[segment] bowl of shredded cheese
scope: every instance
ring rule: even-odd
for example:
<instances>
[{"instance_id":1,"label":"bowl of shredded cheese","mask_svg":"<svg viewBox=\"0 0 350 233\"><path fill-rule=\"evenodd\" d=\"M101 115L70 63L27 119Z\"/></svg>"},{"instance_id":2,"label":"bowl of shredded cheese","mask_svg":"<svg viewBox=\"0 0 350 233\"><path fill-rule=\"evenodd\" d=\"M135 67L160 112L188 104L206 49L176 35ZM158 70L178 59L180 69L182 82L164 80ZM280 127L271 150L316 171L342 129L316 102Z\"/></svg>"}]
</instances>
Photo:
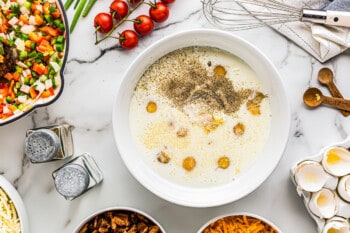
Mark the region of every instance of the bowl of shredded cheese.
<instances>
[{"instance_id":1,"label":"bowl of shredded cheese","mask_svg":"<svg viewBox=\"0 0 350 233\"><path fill-rule=\"evenodd\" d=\"M201 227L197 233L209 233L230 232L232 233L237 232L248 232L271 233L283 233L278 227L268 220L263 217L259 216L255 214L247 213L231 213L233 214L228 214L217 217L209 221Z\"/></svg>"},{"instance_id":2,"label":"bowl of shredded cheese","mask_svg":"<svg viewBox=\"0 0 350 233\"><path fill-rule=\"evenodd\" d=\"M29 232L29 226L28 219L25 207L23 202L19 194L9 181L8 181L2 176L0 176L0 232L6 232L25 233Z\"/></svg>"}]
</instances>

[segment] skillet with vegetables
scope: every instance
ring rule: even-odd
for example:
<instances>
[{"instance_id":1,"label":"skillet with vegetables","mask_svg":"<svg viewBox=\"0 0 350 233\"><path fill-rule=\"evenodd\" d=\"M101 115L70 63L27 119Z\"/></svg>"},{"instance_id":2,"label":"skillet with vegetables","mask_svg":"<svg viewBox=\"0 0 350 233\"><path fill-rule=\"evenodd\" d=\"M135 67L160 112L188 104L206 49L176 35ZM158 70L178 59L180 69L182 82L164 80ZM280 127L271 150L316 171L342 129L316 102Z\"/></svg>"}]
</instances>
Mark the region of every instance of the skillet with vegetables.
<instances>
[{"instance_id":1,"label":"skillet with vegetables","mask_svg":"<svg viewBox=\"0 0 350 233\"><path fill-rule=\"evenodd\" d=\"M65 25L62 18L62 14L56 0L0 0L0 5L1 9L0 14L0 122L10 117L27 111L32 108L34 104L40 101L44 102L55 96L60 88L61 82L59 74L62 64L66 40Z\"/></svg>"}]
</instances>

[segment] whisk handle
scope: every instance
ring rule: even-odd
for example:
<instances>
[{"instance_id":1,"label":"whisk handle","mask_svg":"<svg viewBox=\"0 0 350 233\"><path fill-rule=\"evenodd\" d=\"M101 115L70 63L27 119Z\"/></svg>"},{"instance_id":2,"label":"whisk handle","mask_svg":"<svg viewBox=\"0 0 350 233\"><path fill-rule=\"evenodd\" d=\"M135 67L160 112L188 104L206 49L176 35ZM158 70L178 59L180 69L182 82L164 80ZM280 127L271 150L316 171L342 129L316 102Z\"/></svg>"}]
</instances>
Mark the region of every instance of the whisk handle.
<instances>
[{"instance_id":1,"label":"whisk handle","mask_svg":"<svg viewBox=\"0 0 350 233\"><path fill-rule=\"evenodd\" d=\"M327 14L326 24L330 25L339 26L350 27L350 12L340 11L327 11L326 10Z\"/></svg>"},{"instance_id":2,"label":"whisk handle","mask_svg":"<svg viewBox=\"0 0 350 233\"><path fill-rule=\"evenodd\" d=\"M302 9L301 16L301 21L310 22L328 25L337 26L350 27L350 12L340 11L326 11L318 10L306 9Z\"/></svg>"}]
</instances>

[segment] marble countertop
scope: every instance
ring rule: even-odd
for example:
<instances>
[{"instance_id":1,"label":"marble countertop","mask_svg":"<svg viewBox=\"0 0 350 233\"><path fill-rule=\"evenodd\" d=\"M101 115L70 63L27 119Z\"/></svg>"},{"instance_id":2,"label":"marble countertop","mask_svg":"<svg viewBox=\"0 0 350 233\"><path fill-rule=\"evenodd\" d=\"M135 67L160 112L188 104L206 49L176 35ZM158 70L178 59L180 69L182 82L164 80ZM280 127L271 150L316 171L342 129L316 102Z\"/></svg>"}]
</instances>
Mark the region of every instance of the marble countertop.
<instances>
[{"instance_id":1,"label":"marble countertop","mask_svg":"<svg viewBox=\"0 0 350 233\"><path fill-rule=\"evenodd\" d=\"M112 39L94 46L93 16L101 11L108 11L109 2L98 1L88 16L80 21L70 39L70 48L65 73L65 85L62 96L50 106L37 109L29 116L0 128L0 173L14 185L22 197L27 208L31 233L70 233L86 217L98 209L114 206L128 206L140 209L148 213L160 222L168 233L190 233L195 232L210 219L216 216L232 212L249 212L264 216L279 226L284 233L306 232L310 233L317 232L316 225L309 215L290 178L290 168L300 160L316 153L325 146L345 139L350 133L350 118L343 117L339 111L323 106L313 110L308 109L303 103L302 96L305 90L311 86L319 87L328 95L328 90L319 84L316 76L320 68L327 66L335 71L335 81L344 96L350 98L350 55L348 51L322 64L291 42L276 32L268 28L261 28L248 31L232 32L252 43L265 54L277 68L286 87L286 92L291 104L292 116L290 137L284 154L275 170L264 183L253 192L240 200L223 206L208 208L191 208L179 206L168 202L154 195L137 182L123 164L114 141L112 127L112 108L116 93L124 73L133 60L147 47L161 38L172 33L195 28L214 28L206 20L203 15L200 1L177 0L171 7L171 16L165 23L157 24L155 30L152 34L141 39L138 47L130 51L124 51L120 49L116 40ZM63 161L41 164L33 164L24 156L23 143L26 129L64 123L72 125L74 142L75 156L87 152L93 155L103 172L104 182L73 201L67 201L55 191L51 174ZM73 10L67 12L70 21L73 17ZM128 24L121 27L127 29Z\"/></svg>"}]
</instances>

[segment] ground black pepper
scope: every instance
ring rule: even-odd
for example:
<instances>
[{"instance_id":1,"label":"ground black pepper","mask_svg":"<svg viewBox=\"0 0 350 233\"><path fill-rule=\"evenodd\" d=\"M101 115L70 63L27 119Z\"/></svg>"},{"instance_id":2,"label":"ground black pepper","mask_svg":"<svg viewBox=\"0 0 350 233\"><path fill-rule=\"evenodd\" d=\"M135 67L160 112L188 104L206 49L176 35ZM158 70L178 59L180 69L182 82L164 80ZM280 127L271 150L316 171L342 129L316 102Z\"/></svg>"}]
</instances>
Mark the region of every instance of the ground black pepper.
<instances>
[{"instance_id":1,"label":"ground black pepper","mask_svg":"<svg viewBox=\"0 0 350 233\"><path fill-rule=\"evenodd\" d=\"M139 80L137 88L148 88L147 82L152 82L158 86L157 90L164 96L169 99L173 106L182 111L185 106L191 104L199 105L208 112L221 111L227 114L232 114L238 111L243 103L244 104L253 91L249 89L245 89L235 90L233 82L228 75L221 75L213 72L212 61L202 61L200 55L193 55L192 51L199 49L199 47L189 47L191 48L180 49L168 54L153 64L145 74L148 78ZM152 69L154 65L158 69Z\"/></svg>"}]
</instances>

